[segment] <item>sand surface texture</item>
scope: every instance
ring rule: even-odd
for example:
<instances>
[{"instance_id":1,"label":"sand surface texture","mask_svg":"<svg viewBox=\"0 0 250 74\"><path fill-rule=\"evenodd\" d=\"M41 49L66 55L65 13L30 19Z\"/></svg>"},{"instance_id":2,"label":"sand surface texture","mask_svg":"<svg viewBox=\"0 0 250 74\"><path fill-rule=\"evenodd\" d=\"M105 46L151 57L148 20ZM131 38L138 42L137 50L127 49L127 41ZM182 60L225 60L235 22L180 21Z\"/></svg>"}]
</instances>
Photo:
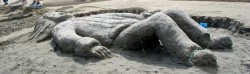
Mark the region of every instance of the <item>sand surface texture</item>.
<instances>
[{"instance_id":1,"label":"sand surface texture","mask_svg":"<svg viewBox=\"0 0 250 74\"><path fill-rule=\"evenodd\" d=\"M39 10L34 9L30 9L26 7L22 8L9 8L5 6L0 6L0 20L6 18L6 15L12 15L9 13L20 13L20 15L34 13L34 15L26 18L7 21L0 22L0 74L250 74L250 36L248 35L234 34L229 31L224 29L214 28L210 28L206 29L214 36L219 35L228 35L232 38L233 44L232 49L223 49L225 50L212 49L217 57L218 67L198 67L196 66L190 67L180 64L178 64L176 59L172 58L169 54L163 51L160 52L151 50L146 52L146 56L144 56L143 51L134 51L115 49L111 49L113 57L109 59L101 60L90 58L85 58L73 56L72 54L63 54L58 51L54 51L54 49L51 45L51 40L39 43L35 43L35 41L29 41L28 38L32 31L35 25L35 20L39 18L44 12L49 11L60 11L65 12L70 14L79 13L103 9L125 8L132 7L141 7L146 9L150 11L161 9L179 9L193 15L214 16L226 17L233 18L241 22L245 23L245 27L250 27L250 4L242 2L222 2L200 1L178 1L156 0L87 0L42 0L43 5L44 3L44 8ZM28 6L33 0L29 0L29 4L25 5Z\"/></svg>"}]
</instances>

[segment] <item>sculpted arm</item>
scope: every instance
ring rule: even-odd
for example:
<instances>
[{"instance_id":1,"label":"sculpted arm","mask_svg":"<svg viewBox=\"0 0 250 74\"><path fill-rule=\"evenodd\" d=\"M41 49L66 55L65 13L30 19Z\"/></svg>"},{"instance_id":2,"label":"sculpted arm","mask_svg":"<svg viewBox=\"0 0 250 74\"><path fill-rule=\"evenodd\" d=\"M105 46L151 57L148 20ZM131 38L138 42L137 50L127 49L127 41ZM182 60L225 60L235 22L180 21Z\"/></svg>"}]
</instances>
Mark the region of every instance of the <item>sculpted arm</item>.
<instances>
[{"instance_id":1,"label":"sculpted arm","mask_svg":"<svg viewBox=\"0 0 250 74\"><path fill-rule=\"evenodd\" d=\"M87 57L93 57L106 58L110 57L111 53L110 52L106 47L102 46L100 42L97 40L93 38L87 37L83 37L79 35L76 33L74 24L70 21L65 21L67 22L63 22L57 25L53 28L52 35L54 43L58 46L57 47L61 49L63 53L74 53L75 55Z\"/></svg>"}]
</instances>

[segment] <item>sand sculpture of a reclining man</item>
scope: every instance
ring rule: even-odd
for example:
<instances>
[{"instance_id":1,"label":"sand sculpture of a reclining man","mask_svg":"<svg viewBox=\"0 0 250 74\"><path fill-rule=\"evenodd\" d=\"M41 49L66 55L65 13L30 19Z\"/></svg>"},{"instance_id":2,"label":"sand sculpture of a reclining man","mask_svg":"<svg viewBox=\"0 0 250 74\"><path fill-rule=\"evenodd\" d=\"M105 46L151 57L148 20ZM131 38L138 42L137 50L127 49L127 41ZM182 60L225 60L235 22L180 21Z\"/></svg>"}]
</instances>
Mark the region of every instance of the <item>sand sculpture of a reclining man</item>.
<instances>
[{"instance_id":1,"label":"sand sculpture of a reclining man","mask_svg":"<svg viewBox=\"0 0 250 74\"><path fill-rule=\"evenodd\" d=\"M226 48L232 46L232 42L230 38L226 36L215 38L211 38L209 33L201 26L198 23L191 19L189 15L182 11L178 10L164 10L152 13L147 12L143 9L139 8L127 8L129 9L106 10L99 11L83 14L79 14L74 16L65 14L58 12L51 12L47 13L42 17L38 21L32 36L32 39L37 39L39 42L47 39L50 37L52 37L57 49L61 50L64 53L73 53L80 56L88 57L111 58L111 52L108 48L114 47L118 47L124 49L139 49L143 46L152 47L162 44L161 45L165 48L174 56L181 59L189 64L194 65L206 66L209 65L216 65L216 58L212 52L205 48Z\"/></svg>"}]
</instances>

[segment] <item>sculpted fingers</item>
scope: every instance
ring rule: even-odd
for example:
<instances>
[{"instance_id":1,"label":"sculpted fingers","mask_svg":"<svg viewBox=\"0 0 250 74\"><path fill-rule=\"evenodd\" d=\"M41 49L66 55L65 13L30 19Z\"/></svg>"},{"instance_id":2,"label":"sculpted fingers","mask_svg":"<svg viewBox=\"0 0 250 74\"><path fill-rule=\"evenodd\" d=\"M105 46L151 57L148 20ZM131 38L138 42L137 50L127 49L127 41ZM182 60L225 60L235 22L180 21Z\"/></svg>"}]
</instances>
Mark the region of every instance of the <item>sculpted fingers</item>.
<instances>
[{"instance_id":1,"label":"sculpted fingers","mask_svg":"<svg viewBox=\"0 0 250 74\"><path fill-rule=\"evenodd\" d=\"M111 54L110 50L109 50L105 47L101 46L97 46L92 49L92 53L95 55L92 55L100 58L111 58Z\"/></svg>"},{"instance_id":2,"label":"sculpted fingers","mask_svg":"<svg viewBox=\"0 0 250 74\"><path fill-rule=\"evenodd\" d=\"M100 54L95 51L94 52L93 50L92 55L99 58L103 58L102 57Z\"/></svg>"},{"instance_id":3,"label":"sculpted fingers","mask_svg":"<svg viewBox=\"0 0 250 74\"><path fill-rule=\"evenodd\" d=\"M109 50L105 47L104 46L102 50L103 52L107 58L111 58L111 54L110 50Z\"/></svg>"},{"instance_id":4,"label":"sculpted fingers","mask_svg":"<svg viewBox=\"0 0 250 74\"><path fill-rule=\"evenodd\" d=\"M105 50L107 53L107 54L111 55L111 51L109 49L105 49Z\"/></svg>"},{"instance_id":5,"label":"sculpted fingers","mask_svg":"<svg viewBox=\"0 0 250 74\"><path fill-rule=\"evenodd\" d=\"M102 57L103 58L107 58L103 51L101 50L96 50L98 54L99 53Z\"/></svg>"}]
</instances>

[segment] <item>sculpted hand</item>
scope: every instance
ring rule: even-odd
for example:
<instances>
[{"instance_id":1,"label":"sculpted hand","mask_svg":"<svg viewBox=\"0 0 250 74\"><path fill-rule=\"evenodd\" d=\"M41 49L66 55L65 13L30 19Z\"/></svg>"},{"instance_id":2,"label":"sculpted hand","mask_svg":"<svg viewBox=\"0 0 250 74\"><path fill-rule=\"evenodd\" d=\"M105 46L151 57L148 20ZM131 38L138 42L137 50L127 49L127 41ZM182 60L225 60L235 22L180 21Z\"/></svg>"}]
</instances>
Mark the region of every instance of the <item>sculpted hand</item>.
<instances>
[{"instance_id":1,"label":"sculpted hand","mask_svg":"<svg viewBox=\"0 0 250 74\"><path fill-rule=\"evenodd\" d=\"M90 54L93 56L100 58L111 58L111 51L105 47L103 46L97 46L93 47L90 51Z\"/></svg>"}]
</instances>

